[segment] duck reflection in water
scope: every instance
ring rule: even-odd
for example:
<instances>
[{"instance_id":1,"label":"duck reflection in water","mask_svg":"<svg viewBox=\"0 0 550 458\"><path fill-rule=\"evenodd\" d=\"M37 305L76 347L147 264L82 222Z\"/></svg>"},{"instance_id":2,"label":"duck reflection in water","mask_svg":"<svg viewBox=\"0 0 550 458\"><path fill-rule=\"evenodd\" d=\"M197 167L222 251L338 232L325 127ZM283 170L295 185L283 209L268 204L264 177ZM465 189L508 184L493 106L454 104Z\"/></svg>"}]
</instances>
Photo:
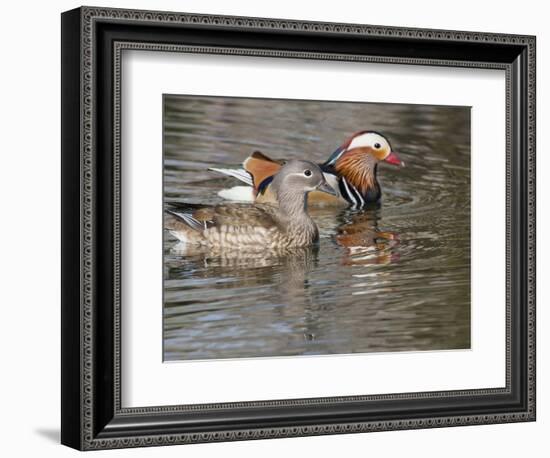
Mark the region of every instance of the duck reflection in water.
<instances>
[{"instance_id":1,"label":"duck reflection in water","mask_svg":"<svg viewBox=\"0 0 550 458\"><path fill-rule=\"evenodd\" d=\"M344 248L341 263L343 265L382 265L391 264L399 261L399 253L395 252L400 242L397 233L390 231L381 231L378 227L378 222L380 218L378 214L378 210L370 210L370 211L355 213L351 214L349 220L340 225L335 236L335 240L338 245Z\"/></svg>"},{"instance_id":2,"label":"duck reflection in water","mask_svg":"<svg viewBox=\"0 0 550 458\"><path fill-rule=\"evenodd\" d=\"M184 278L190 274L196 279L213 281L212 288L223 295L223 291L245 291L261 303L267 291L277 291L276 295L271 295L270 306L262 310L261 314L265 320L257 324L260 328L273 323L291 322L296 326L302 326L303 339L311 341L317 333L314 328L316 320L311 318L312 311L318 308L310 287L311 275L319 266L319 244L304 247L256 252L237 250L214 251L202 248L194 248L194 252L189 252L189 246L179 243L172 248L167 258L165 278ZM239 303L239 297L235 297L232 302ZM250 299L241 296L245 302Z\"/></svg>"},{"instance_id":3,"label":"duck reflection in water","mask_svg":"<svg viewBox=\"0 0 550 458\"><path fill-rule=\"evenodd\" d=\"M168 266L174 269L181 269L186 265L185 270L200 272L201 278L221 278L231 275L235 282L227 284L228 288L247 286L257 286L270 285L276 282L284 287L281 292L292 287L294 291L303 290L307 282L307 273L318 265L319 246L317 244L308 246L284 249L274 249L262 251L246 251L234 249L219 251L214 251L200 247L193 247L179 242L170 251L170 259Z\"/></svg>"}]
</instances>

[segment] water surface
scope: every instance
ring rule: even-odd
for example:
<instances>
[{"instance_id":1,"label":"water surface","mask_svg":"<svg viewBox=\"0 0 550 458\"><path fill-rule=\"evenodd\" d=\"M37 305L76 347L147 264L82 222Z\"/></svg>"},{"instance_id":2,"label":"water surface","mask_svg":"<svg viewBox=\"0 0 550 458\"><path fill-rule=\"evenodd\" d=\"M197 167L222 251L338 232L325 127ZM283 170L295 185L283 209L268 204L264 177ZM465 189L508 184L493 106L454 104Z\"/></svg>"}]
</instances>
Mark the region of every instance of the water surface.
<instances>
[{"instance_id":1,"label":"water surface","mask_svg":"<svg viewBox=\"0 0 550 458\"><path fill-rule=\"evenodd\" d=\"M304 158L321 163L350 135L359 130L377 130L386 136L407 166L401 169L382 162L377 169L384 197L381 207L361 211L345 209L310 209L320 229L319 245L286 253L212 255L204 251L184 252L171 235L164 233L164 360L177 360L457 349L470 348L470 108L462 107L296 101L186 96L164 96L164 202L219 203L218 190L239 184L234 179L221 177L207 171L208 167L235 167L255 149L279 158Z\"/></svg>"}]
</instances>

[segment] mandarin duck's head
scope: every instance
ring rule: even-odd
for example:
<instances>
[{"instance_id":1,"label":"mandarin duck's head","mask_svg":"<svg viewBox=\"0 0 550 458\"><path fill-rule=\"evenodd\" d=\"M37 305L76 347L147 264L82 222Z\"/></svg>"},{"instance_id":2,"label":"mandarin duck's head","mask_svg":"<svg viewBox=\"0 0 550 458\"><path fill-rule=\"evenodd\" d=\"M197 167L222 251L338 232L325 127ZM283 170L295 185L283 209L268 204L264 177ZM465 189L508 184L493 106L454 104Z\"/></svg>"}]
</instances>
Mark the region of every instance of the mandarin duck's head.
<instances>
[{"instance_id":1,"label":"mandarin duck's head","mask_svg":"<svg viewBox=\"0 0 550 458\"><path fill-rule=\"evenodd\" d=\"M334 152L325 164L335 167L336 171L359 189L364 190L375 185L376 175L376 167L379 162L384 162L398 166L404 166L404 163L392 148L390 143L382 134L372 131L362 131L353 135Z\"/></svg>"},{"instance_id":2,"label":"mandarin duck's head","mask_svg":"<svg viewBox=\"0 0 550 458\"><path fill-rule=\"evenodd\" d=\"M390 142L380 133L372 131L362 131L353 135L336 150L331 156L327 162L327 164L335 165L340 160L348 156L356 156L376 162L384 161L393 165L404 166L404 163L392 148Z\"/></svg>"}]
</instances>

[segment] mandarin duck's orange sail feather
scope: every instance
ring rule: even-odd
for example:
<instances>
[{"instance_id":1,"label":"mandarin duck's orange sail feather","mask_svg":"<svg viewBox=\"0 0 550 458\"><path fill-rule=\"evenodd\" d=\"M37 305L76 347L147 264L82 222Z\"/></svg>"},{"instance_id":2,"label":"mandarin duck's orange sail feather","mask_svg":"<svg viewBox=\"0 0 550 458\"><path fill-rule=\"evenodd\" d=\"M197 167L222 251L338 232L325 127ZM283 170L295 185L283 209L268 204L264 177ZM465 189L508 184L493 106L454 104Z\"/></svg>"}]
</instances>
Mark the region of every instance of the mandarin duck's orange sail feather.
<instances>
[{"instance_id":1,"label":"mandarin duck's orange sail feather","mask_svg":"<svg viewBox=\"0 0 550 458\"><path fill-rule=\"evenodd\" d=\"M244 169L252 176L255 190L257 191L261 183L267 178L276 174L285 162L281 160L273 160L262 153L257 151L247 158L243 164Z\"/></svg>"}]
</instances>

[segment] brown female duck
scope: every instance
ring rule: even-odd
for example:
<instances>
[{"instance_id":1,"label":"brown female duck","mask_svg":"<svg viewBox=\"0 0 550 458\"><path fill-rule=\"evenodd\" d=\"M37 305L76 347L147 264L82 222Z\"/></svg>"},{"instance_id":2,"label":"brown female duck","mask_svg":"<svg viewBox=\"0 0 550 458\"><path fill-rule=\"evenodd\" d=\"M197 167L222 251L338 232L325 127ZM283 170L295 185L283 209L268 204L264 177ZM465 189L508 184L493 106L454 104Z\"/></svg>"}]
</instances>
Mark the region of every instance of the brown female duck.
<instances>
[{"instance_id":1,"label":"brown female duck","mask_svg":"<svg viewBox=\"0 0 550 458\"><path fill-rule=\"evenodd\" d=\"M381 199L381 188L377 178L377 168L380 161L395 165L404 165L392 148L388 140L382 134L372 131L363 131L355 134L345 141L329 158L326 162L320 165L326 180L338 193L333 197L325 193L312 192L309 198L310 205L347 205L356 208L361 208L369 204L376 203ZM266 202L273 203L275 199L272 190L272 184L273 176L285 162L284 160L274 160L257 151L247 158L243 163L243 169L228 169L210 168L214 171L237 178L246 183L246 187L240 186L218 192L221 197L231 200Z\"/></svg>"},{"instance_id":2,"label":"brown female duck","mask_svg":"<svg viewBox=\"0 0 550 458\"><path fill-rule=\"evenodd\" d=\"M318 228L307 212L307 194L315 190L335 195L335 191L328 185L320 168L309 161L290 160L273 177L270 187L277 205L227 204L207 207L203 206L188 206L184 208L166 210L173 217L167 223L167 228L176 238L185 243L205 246L212 249L232 249L250 250L283 249L310 245L318 239Z\"/></svg>"}]
</instances>

